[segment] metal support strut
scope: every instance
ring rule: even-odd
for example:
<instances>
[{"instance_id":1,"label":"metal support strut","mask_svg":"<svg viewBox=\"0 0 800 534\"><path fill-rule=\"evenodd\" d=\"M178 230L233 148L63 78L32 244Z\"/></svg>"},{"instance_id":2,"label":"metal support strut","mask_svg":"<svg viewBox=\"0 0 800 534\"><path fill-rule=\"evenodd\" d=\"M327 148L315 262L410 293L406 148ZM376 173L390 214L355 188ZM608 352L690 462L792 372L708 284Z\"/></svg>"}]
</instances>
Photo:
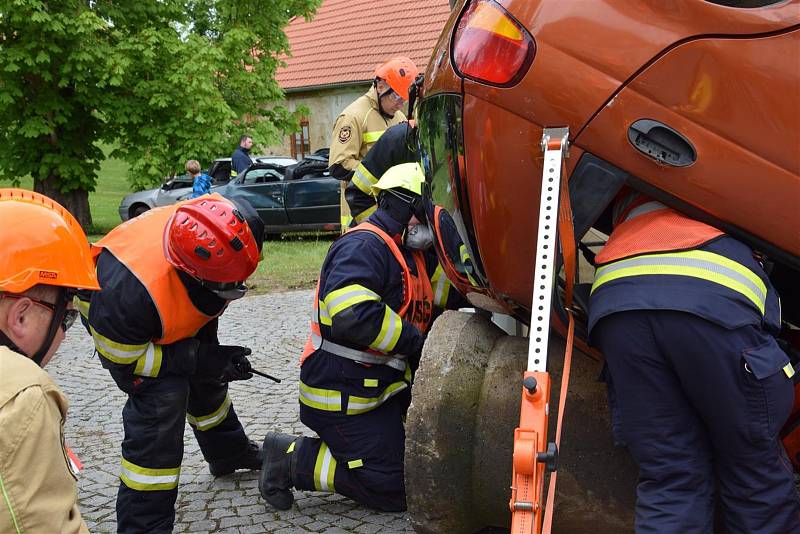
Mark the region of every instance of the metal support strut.
<instances>
[{"instance_id":1,"label":"metal support strut","mask_svg":"<svg viewBox=\"0 0 800 534\"><path fill-rule=\"evenodd\" d=\"M558 453L555 443L547 443L551 380L547 368L551 302L557 274L555 268L559 207L564 159L568 157L568 128L546 128L543 133L541 147L544 153L534 271L534 278L529 339L528 362L521 389L522 397L519 428L515 429L513 459L512 492L509 504L512 514L511 534L541 533L544 508L544 473L555 471Z\"/></svg>"}]
</instances>

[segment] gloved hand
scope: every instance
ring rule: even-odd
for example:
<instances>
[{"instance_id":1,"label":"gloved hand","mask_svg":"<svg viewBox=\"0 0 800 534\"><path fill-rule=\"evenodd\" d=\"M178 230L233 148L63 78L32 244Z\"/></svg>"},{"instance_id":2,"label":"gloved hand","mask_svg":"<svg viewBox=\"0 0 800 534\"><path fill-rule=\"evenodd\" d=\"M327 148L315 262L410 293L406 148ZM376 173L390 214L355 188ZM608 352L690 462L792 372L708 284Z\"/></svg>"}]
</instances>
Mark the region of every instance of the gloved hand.
<instances>
[{"instance_id":1,"label":"gloved hand","mask_svg":"<svg viewBox=\"0 0 800 534\"><path fill-rule=\"evenodd\" d=\"M234 361L238 361L243 358L246 362L245 356L250 354L251 350L247 347L210 344L199 344L197 355L195 374L196 376L222 380L223 374Z\"/></svg>"},{"instance_id":2,"label":"gloved hand","mask_svg":"<svg viewBox=\"0 0 800 534\"><path fill-rule=\"evenodd\" d=\"M246 356L247 355L251 354L251 350L245 347L246 353L235 355L223 370L220 379L223 382L228 382L242 380L247 380L253 377L252 367Z\"/></svg>"}]
</instances>

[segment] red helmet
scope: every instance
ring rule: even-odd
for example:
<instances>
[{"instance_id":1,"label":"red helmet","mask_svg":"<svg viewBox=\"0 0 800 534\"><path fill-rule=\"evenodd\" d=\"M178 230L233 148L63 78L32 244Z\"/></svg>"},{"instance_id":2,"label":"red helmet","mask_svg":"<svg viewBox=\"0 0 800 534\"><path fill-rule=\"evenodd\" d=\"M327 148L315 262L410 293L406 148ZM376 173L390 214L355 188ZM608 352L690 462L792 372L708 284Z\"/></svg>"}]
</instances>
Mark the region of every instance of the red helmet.
<instances>
[{"instance_id":1,"label":"red helmet","mask_svg":"<svg viewBox=\"0 0 800 534\"><path fill-rule=\"evenodd\" d=\"M383 80L400 96L407 101L409 97L409 88L412 83L419 74L419 70L412 60L406 57L398 57L388 61L376 69L374 76Z\"/></svg>"},{"instance_id":2,"label":"red helmet","mask_svg":"<svg viewBox=\"0 0 800 534\"><path fill-rule=\"evenodd\" d=\"M164 247L166 259L175 267L202 281L217 284L240 283L246 280L256 269L260 254L255 238L244 217L229 201L217 195L197 197L181 205L167 223L164 234Z\"/></svg>"}]
</instances>

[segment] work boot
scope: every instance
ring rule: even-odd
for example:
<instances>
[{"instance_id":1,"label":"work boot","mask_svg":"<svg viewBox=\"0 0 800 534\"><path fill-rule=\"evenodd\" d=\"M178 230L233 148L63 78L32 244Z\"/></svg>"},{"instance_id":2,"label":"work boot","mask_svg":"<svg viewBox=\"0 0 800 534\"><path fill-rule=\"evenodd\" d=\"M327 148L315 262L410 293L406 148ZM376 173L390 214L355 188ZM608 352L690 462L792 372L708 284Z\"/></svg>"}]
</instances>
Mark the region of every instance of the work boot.
<instances>
[{"instance_id":1,"label":"work boot","mask_svg":"<svg viewBox=\"0 0 800 534\"><path fill-rule=\"evenodd\" d=\"M280 510L290 509L294 499L291 489L293 486L291 461L296 451L288 452L288 450L298 436L273 432L268 432L265 437L263 445L263 462L259 479L259 491L267 503Z\"/></svg>"},{"instance_id":2,"label":"work boot","mask_svg":"<svg viewBox=\"0 0 800 534\"><path fill-rule=\"evenodd\" d=\"M257 470L261 469L261 450L256 442L248 439L248 447L245 452L232 457L219 460L213 462L209 462L209 468L210 472L214 477L218 477L230 474L238 469Z\"/></svg>"}]
</instances>

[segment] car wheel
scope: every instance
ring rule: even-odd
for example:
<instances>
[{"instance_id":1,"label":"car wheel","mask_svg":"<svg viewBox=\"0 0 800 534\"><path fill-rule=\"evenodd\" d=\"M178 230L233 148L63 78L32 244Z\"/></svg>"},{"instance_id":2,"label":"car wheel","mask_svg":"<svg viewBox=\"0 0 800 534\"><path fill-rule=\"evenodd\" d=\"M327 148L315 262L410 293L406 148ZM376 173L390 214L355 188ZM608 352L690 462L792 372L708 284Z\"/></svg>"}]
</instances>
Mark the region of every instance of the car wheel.
<instances>
[{"instance_id":1,"label":"car wheel","mask_svg":"<svg viewBox=\"0 0 800 534\"><path fill-rule=\"evenodd\" d=\"M133 206L130 211L131 215L131 218L137 217L150 209L149 206L142 204L138 204L134 206Z\"/></svg>"}]
</instances>

